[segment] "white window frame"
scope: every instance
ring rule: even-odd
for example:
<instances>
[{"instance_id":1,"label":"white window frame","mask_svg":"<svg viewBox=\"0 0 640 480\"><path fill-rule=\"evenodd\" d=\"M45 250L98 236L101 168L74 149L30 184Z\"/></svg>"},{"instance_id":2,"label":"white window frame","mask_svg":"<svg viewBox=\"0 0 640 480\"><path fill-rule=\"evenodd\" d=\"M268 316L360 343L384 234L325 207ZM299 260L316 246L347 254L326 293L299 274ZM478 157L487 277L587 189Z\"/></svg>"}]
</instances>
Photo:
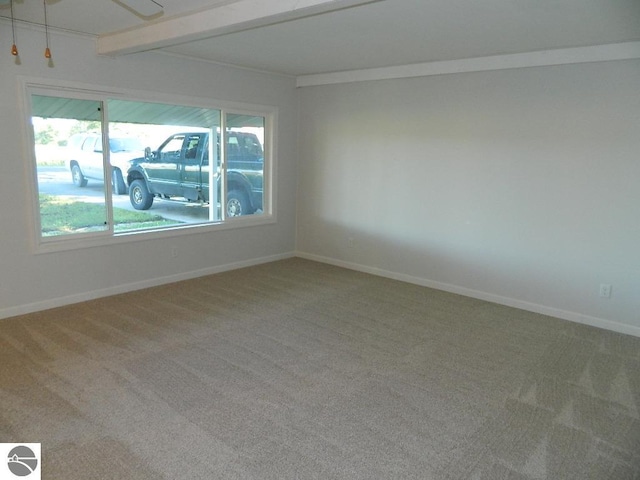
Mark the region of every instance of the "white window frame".
<instances>
[{"instance_id":1,"label":"white window frame","mask_svg":"<svg viewBox=\"0 0 640 480\"><path fill-rule=\"evenodd\" d=\"M29 200L32 205L33 216L31 236L34 253L44 253L147 240L208 233L223 230L256 226L276 223L275 199L276 191L275 179L278 108L273 106L224 101L210 98L194 97L124 89L117 89L71 82L22 77L18 79L20 93L23 100L21 107L23 119L25 166L27 170ZM253 116L264 117L263 209L261 214L226 218L223 214L221 221L172 226L154 229L115 233L111 221L105 231L63 236L43 237L41 233L39 197L34 133L31 124L32 111L31 98L33 94L40 95L82 99L103 102L103 145L107 140L109 119L107 104L109 99L170 104L199 108L208 108L220 111L223 126L228 113ZM107 217L112 220L111 182L105 181ZM110 171L105 171L105 179L110 178ZM107 162L103 160L106 169L110 168ZM227 186L223 184L223 192Z\"/></svg>"}]
</instances>

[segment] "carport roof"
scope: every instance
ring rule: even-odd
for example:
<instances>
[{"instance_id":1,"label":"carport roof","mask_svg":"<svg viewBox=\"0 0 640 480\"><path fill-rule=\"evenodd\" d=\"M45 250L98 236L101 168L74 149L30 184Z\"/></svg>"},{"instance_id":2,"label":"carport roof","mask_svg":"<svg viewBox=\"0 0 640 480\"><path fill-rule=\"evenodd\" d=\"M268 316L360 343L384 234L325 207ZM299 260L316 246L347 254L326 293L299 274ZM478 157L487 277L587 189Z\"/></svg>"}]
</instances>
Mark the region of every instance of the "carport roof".
<instances>
[{"instance_id":1,"label":"carport roof","mask_svg":"<svg viewBox=\"0 0 640 480\"><path fill-rule=\"evenodd\" d=\"M220 122L219 110L207 108L113 99L107 100L108 118L110 122L121 122L142 124L190 126L208 128L219 126ZM92 121L100 120L100 114L101 102L41 95L32 95L32 116L47 118L61 118ZM263 117L253 117L245 115L227 113L227 127L248 126L263 127Z\"/></svg>"}]
</instances>

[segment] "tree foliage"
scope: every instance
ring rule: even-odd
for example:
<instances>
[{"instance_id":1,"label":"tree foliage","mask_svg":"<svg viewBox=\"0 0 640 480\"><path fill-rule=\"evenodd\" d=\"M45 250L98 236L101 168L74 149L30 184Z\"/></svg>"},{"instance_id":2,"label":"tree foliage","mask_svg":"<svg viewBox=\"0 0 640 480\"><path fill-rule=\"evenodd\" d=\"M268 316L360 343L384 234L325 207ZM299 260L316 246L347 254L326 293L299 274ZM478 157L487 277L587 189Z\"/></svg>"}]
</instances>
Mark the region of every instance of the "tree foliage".
<instances>
[{"instance_id":1,"label":"tree foliage","mask_svg":"<svg viewBox=\"0 0 640 480\"><path fill-rule=\"evenodd\" d=\"M42 145L46 145L52 143L59 133L49 124L45 129L41 129L34 133L34 139L36 144Z\"/></svg>"}]
</instances>

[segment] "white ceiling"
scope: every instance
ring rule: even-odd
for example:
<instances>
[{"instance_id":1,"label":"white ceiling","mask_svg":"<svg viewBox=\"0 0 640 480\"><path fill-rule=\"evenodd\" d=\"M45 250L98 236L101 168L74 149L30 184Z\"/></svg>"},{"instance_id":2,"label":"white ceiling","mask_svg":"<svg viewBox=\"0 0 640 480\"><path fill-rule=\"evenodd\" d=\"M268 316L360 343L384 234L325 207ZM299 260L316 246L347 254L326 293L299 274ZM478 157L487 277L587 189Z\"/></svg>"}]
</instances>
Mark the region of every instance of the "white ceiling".
<instances>
[{"instance_id":1,"label":"white ceiling","mask_svg":"<svg viewBox=\"0 0 640 480\"><path fill-rule=\"evenodd\" d=\"M520 53L566 48L640 41L640 0L380 0L371 2L340 0L303 0L288 3L290 11L299 10L295 15L282 15L282 6L287 4L287 0L158 0L164 7L164 14L154 19L142 18L121 6L117 0L50 0L48 8L49 27L101 36L110 39L112 33L130 30L123 49L113 48L109 53L131 52L155 49L182 55L296 76ZM18 20L42 24L44 16L41 0L14 0L14 14ZM134 40L153 36L151 28L167 33L167 37L147 44ZM211 30L198 24L213 18ZM0 16L9 16L8 6L1 6ZM252 9L258 13L249 22L246 15ZM321 5L321 9L304 8L315 3ZM181 29L191 34L181 37ZM197 24L196 35L190 28Z\"/></svg>"}]
</instances>

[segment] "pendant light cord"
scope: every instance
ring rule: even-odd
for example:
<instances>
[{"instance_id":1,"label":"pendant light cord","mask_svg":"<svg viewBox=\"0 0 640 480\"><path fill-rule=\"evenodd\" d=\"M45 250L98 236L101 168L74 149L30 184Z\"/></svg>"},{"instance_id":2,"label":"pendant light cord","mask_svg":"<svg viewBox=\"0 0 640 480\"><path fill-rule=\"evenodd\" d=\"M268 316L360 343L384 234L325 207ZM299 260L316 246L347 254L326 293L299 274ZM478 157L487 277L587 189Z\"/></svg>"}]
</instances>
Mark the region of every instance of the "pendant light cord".
<instances>
[{"instance_id":1,"label":"pendant light cord","mask_svg":"<svg viewBox=\"0 0 640 480\"><path fill-rule=\"evenodd\" d=\"M14 1L10 0L10 12L11 16L12 36L13 43L12 46L12 54L17 55L16 40L15 28L14 9L13 11Z\"/></svg>"},{"instance_id":2,"label":"pendant light cord","mask_svg":"<svg viewBox=\"0 0 640 480\"><path fill-rule=\"evenodd\" d=\"M49 46L49 33L47 15L47 5L46 0L43 0L44 9L44 13L45 35L45 39L46 43L45 54L44 53L45 58L51 58L51 54Z\"/></svg>"}]
</instances>

